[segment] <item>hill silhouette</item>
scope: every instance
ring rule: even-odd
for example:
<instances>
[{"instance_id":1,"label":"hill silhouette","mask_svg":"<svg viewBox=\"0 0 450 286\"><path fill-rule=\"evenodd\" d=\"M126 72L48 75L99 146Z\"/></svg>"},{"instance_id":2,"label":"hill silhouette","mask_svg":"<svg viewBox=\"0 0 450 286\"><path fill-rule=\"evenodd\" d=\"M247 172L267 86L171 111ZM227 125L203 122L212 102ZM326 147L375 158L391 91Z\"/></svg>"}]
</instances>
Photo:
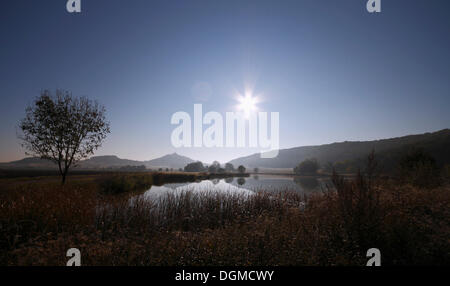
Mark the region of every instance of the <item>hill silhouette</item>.
<instances>
[{"instance_id":1,"label":"hill silhouette","mask_svg":"<svg viewBox=\"0 0 450 286\"><path fill-rule=\"evenodd\" d=\"M162 157L158 158L148 161L144 161L144 165L148 167L156 167L179 168L183 168L188 164L196 161L188 157L180 155L176 153L172 153L174 154L169 154Z\"/></svg>"},{"instance_id":2,"label":"hill silhouette","mask_svg":"<svg viewBox=\"0 0 450 286\"><path fill-rule=\"evenodd\" d=\"M439 166L450 164L450 129L445 129L436 132L370 141L351 141L313 146L306 146L280 150L277 158L267 159L261 159L259 153L229 161L235 166L243 165L248 168L258 167L275 169L282 168L293 168L303 161L310 158L316 158L322 167L332 164L340 171L344 170L353 171L365 165L366 156L374 149L377 158L382 164L386 172L395 167L400 157L404 155L411 148L422 148L434 158ZM196 160L175 153L172 153L152 160L142 161L123 159L113 155L105 156L95 156L78 163L77 169L96 169L119 168L129 166L145 166L149 168L182 168ZM55 169L56 165L50 161L37 158L24 158L24 159L7 163L0 163L0 168L7 169Z\"/></svg>"},{"instance_id":3,"label":"hill silhouette","mask_svg":"<svg viewBox=\"0 0 450 286\"><path fill-rule=\"evenodd\" d=\"M144 166L148 168L182 168L189 163L194 162L194 160L176 153L169 154L162 157L146 161L142 161L123 159L114 155L98 156L94 156L88 159L80 161L74 169L112 169L130 166ZM7 163L0 163L0 168L9 169L56 169L57 165L51 161L33 157L25 158L20 160Z\"/></svg>"},{"instance_id":4,"label":"hill silhouette","mask_svg":"<svg viewBox=\"0 0 450 286\"><path fill-rule=\"evenodd\" d=\"M398 159L410 148L422 148L434 157L439 165L450 164L450 129L445 129L436 132L417 135L412 135L394 138L371 141L360 141L335 143L316 146L306 146L280 150L279 154L276 158L268 159L261 158L259 153L248 156L235 159L229 162L235 165L243 165L247 167L274 168L293 168L301 162L310 158L316 158L321 165L330 164L342 164L346 166L350 166L354 169L364 165L365 157L374 149L379 161L381 161L386 170L393 168Z\"/></svg>"}]
</instances>

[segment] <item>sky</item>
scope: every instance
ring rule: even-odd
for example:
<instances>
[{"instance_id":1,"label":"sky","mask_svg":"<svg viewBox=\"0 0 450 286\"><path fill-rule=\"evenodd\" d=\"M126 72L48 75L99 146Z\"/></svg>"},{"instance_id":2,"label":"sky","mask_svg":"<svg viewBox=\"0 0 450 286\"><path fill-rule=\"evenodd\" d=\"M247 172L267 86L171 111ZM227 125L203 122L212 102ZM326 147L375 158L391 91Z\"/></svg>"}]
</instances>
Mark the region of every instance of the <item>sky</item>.
<instances>
[{"instance_id":1,"label":"sky","mask_svg":"<svg viewBox=\"0 0 450 286\"><path fill-rule=\"evenodd\" d=\"M66 0L3 0L0 6L0 163L26 157L17 137L18 122L25 116L25 108L45 89L65 89L77 96L86 96L105 105L112 132L95 155L115 155L126 159L148 160L173 152L206 162L216 160L223 162L260 151L253 148L174 148L171 143L171 134L176 127L170 123L174 112L183 111L193 115L195 103L202 103L204 112L214 111L224 115L236 110L236 95L250 89L258 99L258 111L280 113L280 149L345 141L373 140L435 131L450 127L450 1L446 0L382 0L382 13L368 14L365 0L298 0L294 1L232 0L199 1L105 0L81 0L83 12L71 14L66 11Z\"/></svg>"}]
</instances>

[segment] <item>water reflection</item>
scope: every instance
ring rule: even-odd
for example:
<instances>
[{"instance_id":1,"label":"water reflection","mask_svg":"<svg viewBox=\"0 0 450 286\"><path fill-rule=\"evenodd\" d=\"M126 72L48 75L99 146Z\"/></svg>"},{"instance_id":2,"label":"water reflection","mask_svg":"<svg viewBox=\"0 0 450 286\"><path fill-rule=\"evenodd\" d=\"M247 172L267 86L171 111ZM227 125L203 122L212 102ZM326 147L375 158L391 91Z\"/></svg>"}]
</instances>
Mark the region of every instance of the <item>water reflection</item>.
<instances>
[{"instance_id":1,"label":"water reflection","mask_svg":"<svg viewBox=\"0 0 450 286\"><path fill-rule=\"evenodd\" d=\"M273 193L286 191L293 192L299 192L305 194L309 194L320 191L323 189L327 180L322 178L319 179L315 178L296 177L275 175L258 175L257 177L237 178L231 178L208 180L193 183L189 182L183 183L173 183L165 184L162 186L153 186L142 195L148 198L158 198L167 194L180 193L190 191L194 193L209 193L214 192L240 194L253 194L258 191L273 192Z\"/></svg>"},{"instance_id":2,"label":"water reflection","mask_svg":"<svg viewBox=\"0 0 450 286\"><path fill-rule=\"evenodd\" d=\"M306 191L310 191L317 190L319 187L319 182L316 178L310 177L294 177L294 182L298 184L300 187Z\"/></svg>"},{"instance_id":3,"label":"water reflection","mask_svg":"<svg viewBox=\"0 0 450 286\"><path fill-rule=\"evenodd\" d=\"M203 194L210 194L219 193L224 194L253 195L254 193L253 191L243 188L238 187L232 184L228 183L223 179L215 179L213 180L206 180L199 182L194 183L178 184L166 184L162 186L152 186L149 190L145 192L142 196L147 199L157 200L162 198L169 194L173 194L175 195L190 192L194 195Z\"/></svg>"},{"instance_id":4,"label":"water reflection","mask_svg":"<svg viewBox=\"0 0 450 286\"><path fill-rule=\"evenodd\" d=\"M245 178L241 177L237 179L238 186L239 185L244 185L246 181Z\"/></svg>"}]
</instances>

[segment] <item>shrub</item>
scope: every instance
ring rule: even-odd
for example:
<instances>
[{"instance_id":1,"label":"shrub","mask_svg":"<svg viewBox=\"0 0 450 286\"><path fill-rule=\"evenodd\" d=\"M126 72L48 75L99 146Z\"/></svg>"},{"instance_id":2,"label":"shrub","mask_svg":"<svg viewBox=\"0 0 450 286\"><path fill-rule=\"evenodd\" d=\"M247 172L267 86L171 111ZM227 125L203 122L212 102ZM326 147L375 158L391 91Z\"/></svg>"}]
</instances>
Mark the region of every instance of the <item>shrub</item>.
<instances>
[{"instance_id":1,"label":"shrub","mask_svg":"<svg viewBox=\"0 0 450 286\"><path fill-rule=\"evenodd\" d=\"M296 167L294 169L294 173L298 175L311 175L316 174L319 168L319 164L317 160L315 159L309 159L305 160Z\"/></svg>"},{"instance_id":2,"label":"shrub","mask_svg":"<svg viewBox=\"0 0 450 286\"><path fill-rule=\"evenodd\" d=\"M383 218L383 210L380 204L380 190L375 175L377 165L373 151L368 157L366 169L364 173L359 171L354 180L347 180L340 176L335 172L333 172L332 181L337 194L337 202L340 214L347 238L352 241L357 248L357 250L362 252L378 244L378 236Z\"/></svg>"},{"instance_id":3,"label":"shrub","mask_svg":"<svg viewBox=\"0 0 450 286\"><path fill-rule=\"evenodd\" d=\"M446 184L450 184L450 164L448 164L442 168L441 177L442 175L442 181L446 183Z\"/></svg>"},{"instance_id":4,"label":"shrub","mask_svg":"<svg viewBox=\"0 0 450 286\"><path fill-rule=\"evenodd\" d=\"M184 171L189 172L202 172L206 170L202 162L198 161L198 162L189 163L189 164L185 166Z\"/></svg>"},{"instance_id":5,"label":"shrub","mask_svg":"<svg viewBox=\"0 0 450 286\"><path fill-rule=\"evenodd\" d=\"M97 182L100 186L101 191L105 194L118 194L133 191L149 189L153 183L153 176L150 174L117 174L119 175L107 176L102 178Z\"/></svg>"},{"instance_id":6,"label":"shrub","mask_svg":"<svg viewBox=\"0 0 450 286\"><path fill-rule=\"evenodd\" d=\"M234 171L234 167L233 164L229 163L226 163L225 166L225 171L228 172L232 172Z\"/></svg>"},{"instance_id":7,"label":"shrub","mask_svg":"<svg viewBox=\"0 0 450 286\"><path fill-rule=\"evenodd\" d=\"M401 158L399 164L399 168L400 178L406 183L410 183L415 186L425 188L432 188L438 186L440 183L440 176L435 159L422 148L412 148Z\"/></svg>"}]
</instances>

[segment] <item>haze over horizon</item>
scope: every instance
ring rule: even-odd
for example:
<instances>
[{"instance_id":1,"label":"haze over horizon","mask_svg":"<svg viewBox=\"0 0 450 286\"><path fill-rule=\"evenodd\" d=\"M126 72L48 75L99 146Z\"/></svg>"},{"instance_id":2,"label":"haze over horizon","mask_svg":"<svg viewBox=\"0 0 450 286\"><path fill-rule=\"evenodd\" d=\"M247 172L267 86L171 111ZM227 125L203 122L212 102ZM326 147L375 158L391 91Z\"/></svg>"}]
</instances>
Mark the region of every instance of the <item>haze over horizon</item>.
<instances>
[{"instance_id":1,"label":"haze over horizon","mask_svg":"<svg viewBox=\"0 0 450 286\"><path fill-rule=\"evenodd\" d=\"M88 158L107 156L114 156L120 158L118 159L123 159L139 161L149 161L160 158L168 156L175 155L186 157L195 161L200 161L207 164L211 164L214 160L207 161L196 159L198 158L187 156L178 152L172 152L174 153L169 153L159 156L152 158L133 158L135 159L121 157L115 154L109 154L97 155L95 154ZM349 140L337 142L333 142L314 145L308 145L296 146L287 148L279 149L282 150L286 150L294 148L304 147L317 146L326 145L335 143L354 142L367 142L380 140L387 139L391 139L408 136L413 135L423 135L421 134L408 134L406 135L399 136L388 138L381 138L370 140L354 140L356 141ZM237 159L257 154L260 152L254 152L256 153L251 153L234 158L230 159L231 160L222 161L218 163L224 164ZM7 163L20 160L29 157L25 157L17 160L8 161L0 162L1 163ZM446 129L437 130L424 133L434 133L439 131L448 130L448 128Z\"/></svg>"},{"instance_id":2,"label":"haze over horizon","mask_svg":"<svg viewBox=\"0 0 450 286\"><path fill-rule=\"evenodd\" d=\"M259 152L260 148L173 148L169 137L176 126L169 124L172 113L184 111L192 115L194 103L202 103L204 111L216 111L222 114L236 109L236 93L243 93L249 86L259 98L258 110L280 112L280 149L347 141L368 141L437 131L449 127L450 117L450 22L448 1L383 1L383 12L376 15L365 12L365 1L286 1L275 7L271 1L228 1L212 3L208 1L128 1L83 1L83 12L78 15L67 14L64 1L44 1L19 0L6 2L0 10L0 34L1 38L0 69L2 103L0 107L0 163L25 158L24 152L16 135L16 127L26 108L42 89L68 89L76 96L85 96L97 100L106 107L108 119L111 123L111 133L103 146L94 156L113 155L130 160L148 160L174 153L205 162L224 162Z\"/></svg>"}]
</instances>

